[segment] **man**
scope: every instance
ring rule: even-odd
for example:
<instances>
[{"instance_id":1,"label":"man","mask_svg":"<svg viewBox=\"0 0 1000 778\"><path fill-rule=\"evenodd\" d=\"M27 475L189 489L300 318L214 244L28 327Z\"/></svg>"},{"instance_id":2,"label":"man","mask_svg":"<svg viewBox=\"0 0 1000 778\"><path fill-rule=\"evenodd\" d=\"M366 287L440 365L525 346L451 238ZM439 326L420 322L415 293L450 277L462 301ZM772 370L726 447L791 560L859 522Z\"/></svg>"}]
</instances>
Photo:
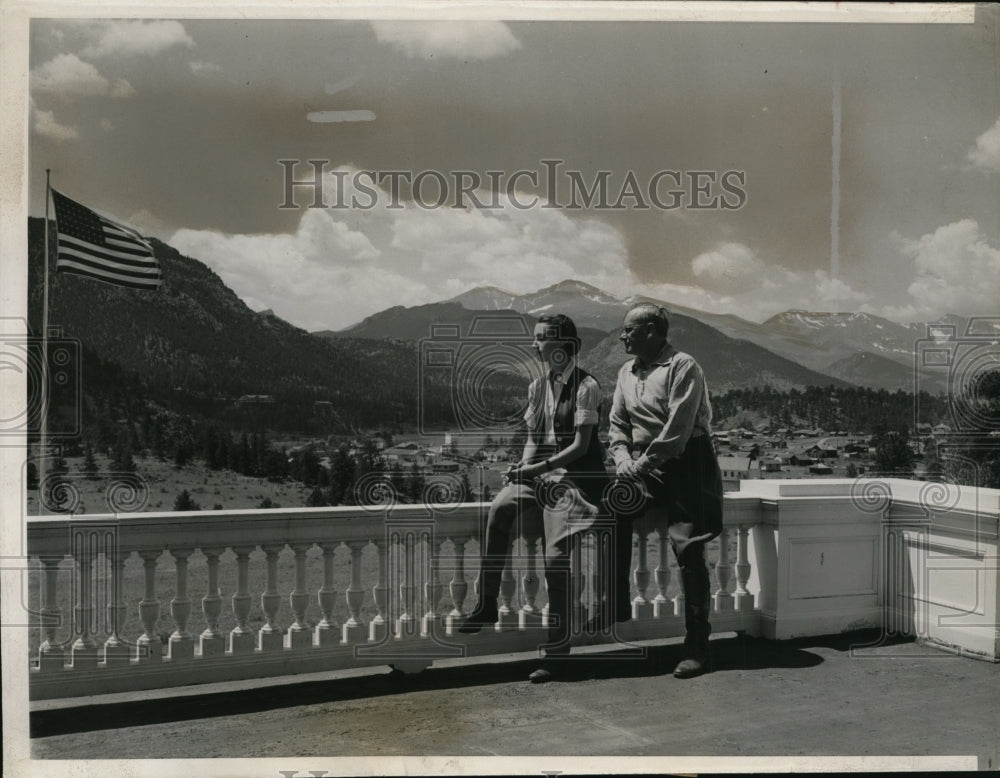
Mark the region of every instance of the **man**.
<instances>
[{"instance_id":1,"label":"man","mask_svg":"<svg viewBox=\"0 0 1000 778\"><path fill-rule=\"evenodd\" d=\"M710 600L709 577L705 556L705 544L722 531L722 477L710 439L711 408L705 378L699 365L690 355L677 351L667 340L669 325L664 309L647 303L633 307L626 315L620 337L627 353L634 357L619 370L610 417L609 446L615 461L617 479L640 481L649 497L645 509L665 512L668 536L678 563L684 595L685 625L685 657L673 672L677 678L693 677L709 671ZM617 538L630 537L628 516L619 517ZM623 583L620 569L615 571L617 585L627 587L627 568Z\"/></svg>"},{"instance_id":2,"label":"man","mask_svg":"<svg viewBox=\"0 0 1000 778\"><path fill-rule=\"evenodd\" d=\"M579 341L573 320L563 314L543 315L535 326L533 345L547 372L529 385L529 400L525 418L528 435L520 462L507 471L508 484L496 495L489 509L482 554L478 604L459 629L462 634L474 634L498 620L498 598L502 571L510 555L516 519L520 518L522 527L544 516L545 561L550 621L546 657L564 656L569 650L569 543L571 535L590 527L597 515L603 491L608 482L602 447L596 431L600 413L601 390L596 380L576 365ZM558 489L539 489L541 475L559 469L566 470ZM528 676L533 683L550 680L554 671L551 661ZM558 500L553 493L546 496L540 492L556 492L562 495Z\"/></svg>"}]
</instances>

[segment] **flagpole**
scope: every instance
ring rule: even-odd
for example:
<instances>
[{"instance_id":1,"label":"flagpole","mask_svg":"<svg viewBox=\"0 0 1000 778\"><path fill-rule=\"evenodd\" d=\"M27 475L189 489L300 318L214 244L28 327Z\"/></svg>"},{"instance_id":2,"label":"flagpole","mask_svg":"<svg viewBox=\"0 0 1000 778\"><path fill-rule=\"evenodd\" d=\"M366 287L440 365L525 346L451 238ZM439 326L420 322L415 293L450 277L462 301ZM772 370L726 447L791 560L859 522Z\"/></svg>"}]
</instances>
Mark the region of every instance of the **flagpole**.
<instances>
[{"instance_id":1,"label":"flagpole","mask_svg":"<svg viewBox=\"0 0 1000 778\"><path fill-rule=\"evenodd\" d=\"M38 482L38 512L40 516L43 512L43 488L47 470L47 436L49 395L48 356L49 298L49 231L50 169L46 167L45 219L44 223L43 296L42 330L41 335L41 355L40 420Z\"/></svg>"}]
</instances>

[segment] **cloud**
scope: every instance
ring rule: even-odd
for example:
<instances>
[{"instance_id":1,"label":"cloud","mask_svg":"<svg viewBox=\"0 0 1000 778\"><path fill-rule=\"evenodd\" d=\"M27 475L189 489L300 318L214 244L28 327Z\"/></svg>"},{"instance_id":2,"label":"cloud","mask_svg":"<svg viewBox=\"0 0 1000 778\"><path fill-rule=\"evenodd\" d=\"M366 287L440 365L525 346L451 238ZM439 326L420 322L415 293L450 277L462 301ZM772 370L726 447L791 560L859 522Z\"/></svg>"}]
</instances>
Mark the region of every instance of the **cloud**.
<instances>
[{"instance_id":1,"label":"cloud","mask_svg":"<svg viewBox=\"0 0 1000 778\"><path fill-rule=\"evenodd\" d=\"M972 219L954 223L913 241L895 235L892 239L912 274L899 273L898 296L876 298L871 290L854 288L845 278L833 278L824 270L794 271L761 256L745 244L734 241L718 244L690 260L698 284L642 283L631 274L624 235L606 223L551 208L516 209L503 194L497 196L501 208L425 208L404 199L394 208L386 191L368 208L304 209L295 233L276 235L228 235L210 231L180 230L167 240L179 250L207 263L253 308L272 308L282 317L310 330L346 327L375 312L395 305L412 306L448 299L478 285L497 285L523 294L573 277L619 296L642 295L707 312L733 314L756 322L792 308L820 311L868 311L899 321L928 320L949 312L995 314L996 293L1000 286L1000 251L986 244ZM355 188L357 171L350 167L327 172L323 189L328 203L372 202L364 190ZM492 194L478 192L481 202L491 202ZM312 200L299 193L303 204Z\"/></svg>"},{"instance_id":2,"label":"cloud","mask_svg":"<svg viewBox=\"0 0 1000 778\"><path fill-rule=\"evenodd\" d=\"M179 21L159 21L121 20L104 22L94 28L96 40L81 52L84 56L92 58L137 54L154 55L176 46L191 48L196 44Z\"/></svg>"},{"instance_id":3,"label":"cloud","mask_svg":"<svg viewBox=\"0 0 1000 778\"><path fill-rule=\"evenodd\" d=\"M417 305L447 299L477 285L501 283L505 287L526 293L573 276L599 283L614 281L624 273L626 250L622 236L615 229L596 221L574 220L555 209L518 210L501 198L502 209L491 210L443 208L425 209L404 201L401 208L389 208L387 195L370 210L305 209L294 235L226 235L210 231L180 230L168 241L180 251L207 263L252 307L273 308L278 315L308 329L342 328L391 305ZM345 177L345 199L353 196L352 176ZM329 175L328 192L337 186Z\"/></svg>"},{"instance_id":4,"label":"cloud","mask_svg":"<svg viewBox=\"0 0 1000 778\"><path fill-rule=\"evenodd\" d=\"M201 61L190 61L188 64L192 73L196 75L202 75L210 73L222 72L222 67L216 63Z\"/></svg>"},{"instance_id":5,"label":"cloud","mask_svg":"<svg viewBox=\"0 0 1000 778\"><path fill-rule=\"evenodd\" d=\"M120 78L116 78L111 83L109 91L109 95L114 98L127 98L135 95L136 91L127 80Z\"/></svg>"},{"instance_id":6,"label":"cloud","mask_svg":"<svg viewBox=\"0 0 1000 778\"><path fill-rule=\"evenodd\" d=\"M711 281L718 288L736 290L744 287L747 279L761 275L765 269L764 264L749 247L739 243L731 242L719 245L712 251L700 254L692 262L692 269L696 277Z\"/></svg>"},{"instance_id":7,"label":"cloud","mask_svg":"<svg viewBox=\"0 0 1000 778\"><path fill-rule=\"evenodd\" d=\"M994 125L977 138L975 148L969 150L967 157L974 165L994 171L1000 172L1000 118Z\"/></svg>"},{"instance_id":8,"label":"cloud","mask_svg":"<svg viewBox=\"0 0 1000 778\"><path fill-rule=\"evenodd\" d=\"M962 313L984 315L996 315L1000 296L1000 250L989 245L981 234L978 223L972 219L965 219L944 226L915 240L893 233L891 239L901 254L912 259L916 277L909 285L910 305L919 318L932 318L948 313Z\"/></svg>"},{"instance_id":9,"label":"cloud","mask_svg":"<svg viewBox=\"0 0 1000 778\"><path fill-rule=\"evenodd\" d=\"M32 70L29 77L30 88L35 93L57 95L63 97L85 97L106 95L111 90L111 83L101 75L95 66L82 60L74 54L60 54L53 59Z\"/></svg>"},{"instance_id":10,"label":"cloud","mask_svg":"<svg viewBox=\"0 0 1000 778\"><path fill-rule=\"evenodd\" d=\"M106 132L111 132L114 128L114 123L108 118L102 118L100 124L101 128Z\"/></svg>"},{"instance_id":11,"label":"cloud","mask_svg":"<svg viewBox=\"0 0 1000 778\"><path fill-rule=\"evenodd\" d=\"M52 111L45 111L33 109L33 127L36 132L41 135L57 142L62 142L68 140L73 140L79 138L79 133L74 127L60 124L56 120Z\"/></svg>"},{"instance_id":12,"label":"cloud","mask_svg":"<svg viewBox=\"0 0 1000 778\"><path fill-rule=\"evenodd\" d=\"M506 25L498 21L452 21L446 22L372 21L371 25L379 42L388 44L408 57L425 59L434 57L468 60L485 60L503 56L520 48L521 44Z\"/></svg>"},{"instance_id":13,"label":"cloud","mask_svg":"<svg viewBox=\"0 0 1000 778\"><path fill-rule=\"evenodd\" d=\"M135 95L136 91L126 79L120 78L110 80L103 76L93 64L82 60L74 54L61 54L31 71L29 78L29 85L33 93L52 95L66 100L86 97L107 96L114 98L127 98Z\"/></svg>"}]
</instances>

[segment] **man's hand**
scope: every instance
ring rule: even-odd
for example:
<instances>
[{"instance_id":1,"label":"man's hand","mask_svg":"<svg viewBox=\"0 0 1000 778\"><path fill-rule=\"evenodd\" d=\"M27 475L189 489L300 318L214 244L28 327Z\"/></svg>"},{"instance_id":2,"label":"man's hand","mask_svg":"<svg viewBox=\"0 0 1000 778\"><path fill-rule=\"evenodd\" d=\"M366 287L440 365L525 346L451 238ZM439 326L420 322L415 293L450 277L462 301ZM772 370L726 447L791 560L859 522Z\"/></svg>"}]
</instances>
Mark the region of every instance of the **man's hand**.
<instances>
[{"instance_id":1,"label":"man's hand","mask_svg":"<svg viewBox=\"0 0 1000 778\"><path fill-rule=\"evenodd\" d=\"M635 461L631 459L624 459L616 465L616 475L618 478L631 479L639 479L639 473Z\"/></svg>"}]
</instances>

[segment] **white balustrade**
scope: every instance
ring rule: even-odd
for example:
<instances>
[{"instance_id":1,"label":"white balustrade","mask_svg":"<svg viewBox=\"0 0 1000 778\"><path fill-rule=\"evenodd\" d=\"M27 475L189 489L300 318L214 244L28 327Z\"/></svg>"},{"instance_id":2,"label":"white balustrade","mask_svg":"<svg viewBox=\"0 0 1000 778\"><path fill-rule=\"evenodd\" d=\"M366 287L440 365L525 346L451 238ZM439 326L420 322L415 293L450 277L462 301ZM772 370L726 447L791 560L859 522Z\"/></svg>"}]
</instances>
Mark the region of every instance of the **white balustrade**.
<instances>
[{"instance_id":1,"label":"white balustrade","mask_svg":"<svg viewBox=\"0 0 1000 778\"><path fill-rule=\"evenodd\" d=\"M675 609L675 603L667 597L671 574L669 563L670 544L666 529L657 529L658 547L658 562L654 574L657 590L653 603L654 608L653 612L656 619L681 613Z\"/></svg>"},{"instance_id":2,"label":"white balustrade","mask_svg":"<svg viewBox=\"0 0 1000 778\"><path fill-rule=\"evenodd\" d=\"M643 530L637 533L637 562L634 572L634 581L637 593L632 602L632 617L637 620L645 620L653 617L653 605L647 598L650 581L650 572L648 566L648 536Z\"/></svg>"},{"instance_id":3,"label":"white balustrade","mask_svg":"<svg viewBox=\"0 0 1000 778\"><path fill-rule=\"evenodd\" d=\"M540 627L542 623L542 615L536 603L541 584L538 566L538 546L539 538L535 536L524 536L522 540L524 553L523 557L524 563L521 580L521 605L518 612L518 628Z\"/></svg>"},{"instance_id":4,"label":"white balustrade","mask_svg":"<svg viewBox=\"0 0 1000 778\"><path fill-rule=\"evenodd\" d=\"M415 600L417 589L415 581L416 572L415 555L415 539L412 531L404 531L396 549L402 554L402 581L399 587L399 596L400 614L396 621L396 629L395 638L401 639L413 636L416 632L417 617Z\"/></svg>"},{"instance_id":5,"label":"white balustrade","mask_svg":"<svg viewBox=\"0 0 1000 778\"><path fill-rule=\"evenodd\" d=\"M718 587L713 596L714 607L716 611L730 611L734 609L734 599L732 593L728 592L728 586L731 579L732 567L729 563L729 530L724 527L719 537L719 556L715 568Z\"/></svg>"},{"instance_id":6,"label":"white balustrade","mask_svg":"<svg viewBox=\"0 0 1000 778\"><path fill-rule=\"evenodd\" d=\"M363 604L365 591L362 585L362 557L365 543L356 541L348 544L351 558L351 582L345 594L350 616L343 626L343 641L347 643L356 643L364 640L364 630L361 615L361 608Z\"/></svg>"},{"instance_id":7,"label":"white balustrade","mask_svg":"<svg viewBox=\"0 0 1000 778\"><path fill-rule=\"evenodd\" d=\"M322 615L322 619L315 628L315 641L317 645L324 647L335 645L339 637L336 630L334 611L336 600L336 592L334 582L336 543L321 543L323 563L323 583L318 592L318 600ZM360 564L358 566L360 574Z\"/></svg>"},{"instance_id":8,"label":"white balustrade","mask_svg":"<svg viewBox=\"0 0 1000 778\"><path fill-rule=\"evenodd\" d=\"M139 555L143 561L145 589L143 598L138 605L141 620L145 630L137 642L137 659L141 662L157 662L162 656L163 646L156 629L160 611L160 602L156 596L156 568L158 559L161 554L161 550L153 551L140 551Z\"/></svg>"},{"instance_id":9,"label":"white balustrade","mask_svg":"<svg viewBox=\"0 0 1000 778\"><path fill-rule=\"evenodd\" d=\"M374 542L377 548L378 560L378 566L377 581L373 589L373 597L377 611L376 615L369 624L369 642L380 642L388 638L388 587L387 583L389 544L388 539L376 539ZM360 572L360 560L358 566Z\"/></svg>"},{"instance_id":10,"label":"white balustrade","mask_svg":"<svg viewBox=\"0 0 1000 778\"><path fill-rule=\"evenodd\" d=\"M295 620L288 630L288 646L293 649L303 649L312 645L312 633L305 621L305 614L309 599L309 593L306 587L306 554L310 546L304 543L299 543L294 545L292 549L295 557L295 586L289 597L291 609Z\"/></svg>"},{"instance_id":11,"label":"white balustrade","mask_svg":"<svg viewBox=\"0 0 1000 778\"><path fill-rule=\"evenodd\" d=\"M512 564L506 564L501 576L499 596L497 631L506 631L516 629L519 623L519 619L514 600L517 588L517 584ZM511 543L516 546L517 541L515 540ZM513 551L511 557L513 558Z\"/></svg>"},{"instance_id":12,"label":"white balustrade","mask_svg":"<svg viewBox=\"0 0 1000 778\"><path fill-rule=\"evenodd\" d=\"M421 538L421 547L426 550L424 594L426 609L421 621L421 636L426 637L440 632L439 625L443 624L443 619L439 613L438 606L442 598L444 587L440 579L440 550L432 547L434 541L430 534L425 532Z\"/></svg>"},{"instance_id":13,"label":"white balustrade","mask_svg":"<svg viewBox=\"0 0 1000 778\"><path fill-rule=\"evenodd\" d=\"M736 609L742 611L748 609L752 609L754 601L753 595L748 591L747 587L752 568L749 562L748 553L748 538L750 529L748 525L738 525L737 561L736 566L737 585L734 595L734 605Z\"/></svg>"},{"instance_id":14,"label":"white balustrade","mask_svg":"<svg viewBox=\"0 0 1000 778\"><path fill-rule=\"evenodd\" d=\"M62 669L64 662L64 653L61 645L57 639L57 630L61 622L62 611L58 606L58 586L59 564L65 558L61 555L54 555L40 557L44 572L42 607L40 611L41 625L45 638L39 649L39 669L46 672Z\"/></svg>"},{"instance_id":15,"label":"white balustrade","mask_svg":"<svg viewBox=\"0 0 1000 778\"><path fill-rule=\"evenodd\" d=\"M176 594L170 603L170 613L175 625L175 629L168 642L168 659L175 661L186 661L192 659L194 655L194 644L193 637L187 629L187 623L190 617L191 609L191 602L187 595L188 559L193 549L171 549L170 553L175 558L176 582Z\"/></svg>"},{"instance_id":16,"label":"white balustrade","mask_svg":"<svg viewBox=\"0 0 1000 778\"><path fill-rule=\"evenodd\" d=\"M233 549L237 559L237 589L232 598L232 607L237 624L230 633L230 652L234 655L253 653L255 645L255 638L254 631L248 624L248 620L252 602L252 597L249 590L249 558L252 548L240 546Z\"/></svg>"},{"instance_id":17,"label":"white balustrade","mask_svg":"<svg viewBox=\"0 0 1000 778\"><path fill-rule=\"evenodd\" d=\"M453 549L453 575L449 585L449 592L453 607L446 617L446 634L451 635L456 627L460 624L466 615L463 606L468 593L468 583L465 577L464 559L466 539L462 537L452 539Z\"/></svg>"},{"instance_id":18,"label":"white balustrade","mask_svg":"<svg viewBox=\"0 0 1000 778\"><path fill-rule=\"evenodd\" d=\"M266 588L261 597L261 605L265 615L266 621L258 634L258 648L263 651L276 651L282 649L284 645L284 633L277 625L277 615L280 605L281 597L277 587L277 573L278 556L282 547L277 545L269 545L262 548L266 556L266 573L267 579Z\"/></svg>"},{"instance_id":19,"label":"white balustrade","mask_svg":"<svg viewBox=\"0 0 1000 778\"><path fill-rule=\"evenodd\" d=\"M38 561L39 632L31 685L33 697L43 698L128 690L386 663L419 666L419 654L442 638L480 653L534 650L544 638L548 607L540 598L545 566L539 534L519 538L501 580L499 626L469 637L453 629L465 616L469 589L466 574L478 572L478 560L466 558L470 540L479 540L484 504L466 504L428 515L422 506L397 506L377 515L356 507L132 514L29 519L29 548ZM666 528L650 527L657 534L658 566L650 573L649 534L639 533L633 567L635 620L626 626L629 640L683 635L682 611L669 601ZM612 539L603 529L585 540L577 535L570 546L570 626L578 632L587 618L610 606ZM715 629L756 629L748 533L758 523L756 514L744 509L738 528L735 605L729 617L716 610ZM94 541L110 526L117 535L117 548ZM414 659L379 659L380 646ZM63 559L74 561L74 585L69 588ZM728 561L724 557L715 568L723 590ZM285 597L291 610L290 626L279 623ZM319 620L313 629L307 619L309 608L318 606ZM62 638L60 622L68 607L73 616ZM341 597L335 586L338 574L350 581ZM363 567L370 546L378 569ZM201 600L193 625L192 594ZM322 581L315 594L308 589L310 580ZM106 625L98 624L97 614L107 613ZM131 554L138 555L136 566L126 565ZM108 592L101 588L105 572Z\"/></svg>"},{"instance_id":20,"label":"white balustrade","mask_svg":"<svg viewBox=\"0 0 1000 778\"><path fill-rule=\"evenodd\" d=\"M219 557L223 551L216 549L206 549L202 551L206 557L208 574L207 592L202 599L203 614L206 622L206 626L199 639L199 644L201 656L212 656L224 653L225 647L224 636L217 626L222 610L222 598L219 592L218 579Z\"/></svg>"}]
</instances>

